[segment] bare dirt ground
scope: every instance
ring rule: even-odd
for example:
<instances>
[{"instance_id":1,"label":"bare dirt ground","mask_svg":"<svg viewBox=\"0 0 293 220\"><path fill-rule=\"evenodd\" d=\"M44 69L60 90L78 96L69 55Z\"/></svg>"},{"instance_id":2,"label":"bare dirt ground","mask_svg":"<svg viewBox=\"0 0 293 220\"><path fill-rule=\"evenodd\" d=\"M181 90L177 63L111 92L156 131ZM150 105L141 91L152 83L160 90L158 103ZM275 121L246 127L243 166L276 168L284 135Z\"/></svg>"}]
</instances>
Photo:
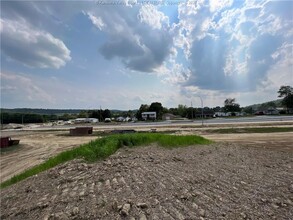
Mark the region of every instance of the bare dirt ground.
<instances>
[{"instance_id":1,"label":"bare dirt ground","mask_svg":"<svg viewBox=\"0 0 293 220\"><path fill-rule=\"evenodd\" d=\"M76 137L68 136L69 131L50 131L16 131L2 132L6 135L16 139L20 139L20 145L15 147L11 150L1 153L0 158L0 167L1 171L0 176L0 181L2 182L23 171L43 162L50 157L56 155L64 150L69 149L98 138L97 136L84 136ZM250 146L274 149L293 150L293 132L275 133L269 133L231 134L210 134L205 131L210 127L200 128L196 127L188 128L174 127L176 128L165 127L167 128L158 128L157 131L171 131L177 134L198 134L215 141L235 143L245 144ZM142 130L141 128L135 130Z\"/></svg>"},{"instance_id":2,"label":"bare dirt ground","mask_svg":"<svg viewBox=\"0 0 293 220\"><path fill-rule=\"evenodd\" d=\"M20 139L20 145L13 147L13 149L2 152L0 157L1 161L1 182L5 181L13 176L22 172L25 170L43 162L50 157L55 155L63 151L80 145L89 141L98 138L92 136L76 137L66 136L63 134L68 134L68 132L62 132L58 131L52 132L21 132L7 132L6 135L8 135L15 139Z\"/></svg>"},{"instance_id":3,"label":"bare dirt ground","mask_svg":"<svg viewBox=\"0 0 293 220\"><path fill-rule=\"evenodd\" d=\"M263 133L252 133L230 134L210 134L203 132L199 132L200 135L211 140L213 140L217 142L221 142L234 143L243 144L247 146L269 149L271 149L289 151L293 152L293 132L285 132ZM184 132L182 133L189 134L187 133L194 134L194 132L193 132Z\"/></svg>"},{"instance_id":4,"label":"bare dirt ground","mask_svg":"<svg viewBox=\"0 0 293 220\"><path fill-rule=\"evenodd\" d=\"M293 161L292 152L242 146L238 144L218 143L207 146L192 146L184 148L170 150L155 146L142 147L134 149L125 148L120 150L106 160L90 164L86 164L79 160L72 161L49 170L10 187L1 190L1 219L137 219L141 220L152 219L292 219L293 213L293 175L292 171Z\"/></svg>"},{"instance_id":5,"label":"bare dirt ground","mask_svg":"<svg viewBox=\"0 0 293 220\"><path fill-rule=\"evenodd\" d=\"M120 150L106 160L91 164L86 164L79 160L72 161L49 170L7 188L1 190L1 196L0 219L137 219L141 220L148 219L292 219L293 213L293 132L258 134L210 134L198 128L194 129L178 129L177 134L200 134L218 143L207 146L192 146L185 148L168 150L155 146L142 147L134 149L125 148ZM98 138L94 136L82 137L63 136L68 132L61 131L49 132L18 132L6 133L12 137L21 139L21 145L16 148L1 154L1 181L25 170L64 150Z\"/></svg>"}]
</instances>

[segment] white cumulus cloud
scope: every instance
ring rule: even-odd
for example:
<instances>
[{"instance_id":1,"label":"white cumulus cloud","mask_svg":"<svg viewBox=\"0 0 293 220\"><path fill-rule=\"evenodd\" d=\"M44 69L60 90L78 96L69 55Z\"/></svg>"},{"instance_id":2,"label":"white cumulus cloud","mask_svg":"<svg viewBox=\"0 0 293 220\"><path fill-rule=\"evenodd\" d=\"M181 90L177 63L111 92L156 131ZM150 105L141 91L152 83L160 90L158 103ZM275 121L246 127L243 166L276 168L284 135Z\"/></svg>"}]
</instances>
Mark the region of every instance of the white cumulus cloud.
<instances>
[{"instance_id":1,"label":"white cumulus cloud","mask_svg":"<svg viewBox=\"0 0 293 220\"><path fill-rule=\"evenodd\" d=\"M106 26L105 24L100 17L96 17L90 13L87 13L88 17L89 17L93 24L101 30Z\"/></svg>"},{"instance_id":2,"label":"white cumulus cloud","mask_svg":"<svg viewBox=\"0 0 293 220\"><path fill-rule=\"evenodd\" d=\"M233 0L210 0L210 11L213 12L219 11L223 9L232 5L233 4Z\"/></svg>"},{"instance_id":3,"label":"white cumulus cloud","mask_svg":"<svg viewBox=\"0 0 293 220\"><path fill-rule=\"evenodd\" d=\"M19 103L27 102L28 103L51 103L49 104L55 103L55 99L46 91L39 86L32 77L22 74L15 73L9 72L2 72L0 73L1 79L1 85L5 85L3 89L1 86L1 97L4 103L9 104L10 102Z\"/></svg>"},{"instance_id":4,"label":"white cumulus cloud","mask_svg":"<svg viewBox=\"0 0 293 220\"><path fill-rule=\"evenodd\" d=\"M57 69L65 65L67 61L71 60L70 54L70 50L66 46L61 40L53 36L48 32L33 28L24 20L19 20L1 19L1 49L2 53L6 55L9 59L17 61L25 65L30 67L45 68L55 68Z\"/></svg>"},{"instance_id":5,"label":"white cumulus cloud","mask_svg":"<svg viewBox=\"0 0 293 220\"><path fill-rule=\"evenodd\" d=\"M168 17L164 15L165 14L157 10L157 8L153 5L143 5L140 9L139 14L138 12L138 17L140 21L149 25L153 28L156 29L160 29L164 26L163 25L169 26L169 21Z\"/></svg>"}]
</instances>

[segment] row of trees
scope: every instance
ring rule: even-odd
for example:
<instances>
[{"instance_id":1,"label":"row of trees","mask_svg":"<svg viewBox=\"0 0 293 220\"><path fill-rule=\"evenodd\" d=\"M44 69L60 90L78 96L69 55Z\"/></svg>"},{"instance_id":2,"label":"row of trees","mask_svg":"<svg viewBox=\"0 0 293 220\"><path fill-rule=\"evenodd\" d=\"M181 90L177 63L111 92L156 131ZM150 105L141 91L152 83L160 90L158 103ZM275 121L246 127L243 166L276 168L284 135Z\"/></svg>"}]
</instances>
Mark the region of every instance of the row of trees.
<instances>
[{"instance_id":1,"label":"row of trees","mask_svg":"<svg viewBox=\"0 0 293 220\"><path fill-rule=\"evenodd\" d=\"M94 110L82 111L78 114L78 118L96 118L100 120L100 121L104 121L106 117L107 118L111 118L112 116L112 114L110 110L108 109L104 109L106 110L99 109L101 110Z\"/></svg>"},{"instance_id":2,"label":"row of trees","mask_svg":"<svg viewBox=\"0 0 293 220\"><path fill-rule=\"evenodd\" d=\"M180 105L176 108L172 108L168 109L163 107L161 103L157 102L153 102L150 106L146 104L142 104L137 112L136 116L140 121L142 118L141 113L149 111L156 111L158 119L162 119L162 115L165 113L169 113L183 117L192 118L197 115L199 115L202 110L201 108L196 108L188 107L185 105ZM204 107L203 111L206 112L210 111L217 112L232 112L232 113L244 111L245 113L252 114L254 113L254 109L250 106L249 107L241 108L239 103L237 103L235 98L227 98L224 102L224 107L219 106L212 108ZM287 108L287 113L293 110L293 88L290 86L281 86L278 92L279 96L283 98L281 102L283 106ZM275 108L277 107L275 102L270 102L262 104L258 107L262 109Z\"/></svg>"},{"instance_id":3,"label":"row of trees","mask_svg":"<svg viewBox=\"0 0 293 220\"><path fill-rule=\"evenodd\" d=\"M278 98L279 97L283 98L282 100L282 104L285 108L286 106L287 113L291 112L293 109L293 87L289 86L281 86L278 92L279 94Z\"/></svg>"},{"instance_id":4,"label":"row of trees","mask_svg":"<svg viewBox=\"0 0 293 220\"><path fill-rule=\"evenodd\" d=\"M145 112L156 112L157 116L157 119L162 119L163 114L168 113L170 113L177 116L185 117L191 119L197 117L201 117L202 109L203 108L198 108L188 107L184 105L179 104L177 108L164 108L160 102L154 102L150 104L152 105L142 104L139 109L136 113L136 116L138 120L142 120L142 113ZM229 99L225 100L225 106L223 107L218 106L213 108L205 107L203 109L204 114L209 113L222 111L229 112L237 112L241 110L240 105L234 101L236 100L234 99Z\"/></svg>"},{"instance_id":5,"label":"row of trees","mask_svg":"<svg viewBox=\"0 0 293 220\"><path fill-rule=\"evenodd\" d=\"M142 120L142 112L156 112L157 116L157 119L162 119L162 116L163 114L168 112L168 109L163 107L161 103L157 102L154 102L150 104L152 105L142 104L139 109L136 113L136 117L138 120Z\"/></svg>"},{"instance_id":6,"label":"row of trees","mask_svg":"<svg viewBox=\"0 0 293 220\"><path fill-rule=\"evenodd\" d=\"M0 116L1 118L1 124L15 123L19 124L32 123L44 123L52 121L62 120L66 121L71 119L82 118L96 118L102 121L106 118L111 118L112 115L110 110L106 109L104 110L96 110L82 111L78 114L70 114L66 113L61 115L47 115L28 113L21 113L5 112L1 112Z\"/></svg>"},{"instance_id":7,"label":"row of trees","mask_svg":"<svg viewBox=\"0 0 293 220\"><path fill-rule=\"evenodd\" d=\"M102 110L93 110L81 111L77 114L70 114L66 113L62 115L58 115L54 114L50 115L38 114L23 113L19 113L1 112L1 124L14 123L42 123L57 120L68 120L78 118L96 118L102 121L106 118L119 117L119 116L126 117L135 117L139 120L143 119L142 118L142 112L152 111L157 113L157 119L162 119L162 115L166 113L170 113L182 117L193 118L201 114L202 108L196 108L188 107L185 105L180 105L176 108L164 108L160 102L154 102L149 105L143 103L137 111L121 111L113 113L108 109ZM204 107L203 111L206 112L212 111L215 112L238 112L243 111L249 114L253 114L254 110L251 106L249 107L241 108L234 98L229 98L224 101L224 106L222 107L218 106L213 108ZM278 92L280 98L283 98L281 102L286 109L287 113L292 112L293 110L293 88L290 86L281 86ZM273 108L277 107L275 102L270 102L262 104L258 108L264 109Z\"/></svg>"},{"instance_id":8,"label":"row of trees","mask_svg":"<svg viewBox=\"0 0 293 220\"><path fill-rule=\"evenodd\" d=\"M1 112L0 116L1 118L1 124L15 123L19 124L26 123L44 123L50 121L57 120L59 119L57 115L46 115L36 114L24 113L26 114L20 113L11 113Z\"/></svg>"}]
</instances>

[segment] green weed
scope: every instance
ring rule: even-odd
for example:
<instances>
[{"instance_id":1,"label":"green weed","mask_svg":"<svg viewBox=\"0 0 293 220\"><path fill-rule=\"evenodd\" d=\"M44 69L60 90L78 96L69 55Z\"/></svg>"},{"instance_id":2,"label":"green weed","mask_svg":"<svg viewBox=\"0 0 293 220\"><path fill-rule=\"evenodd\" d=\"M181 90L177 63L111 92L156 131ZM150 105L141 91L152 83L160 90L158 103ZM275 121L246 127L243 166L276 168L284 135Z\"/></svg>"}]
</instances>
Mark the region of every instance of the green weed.
<instances>
[{"instance_id":1,"label":"green weed","mask_svg":"<svg viewBox=\"0 0 293 220\"><path fill-rule=\"evenodd\" d=\"M158 143L159 146L170 148L186 146L194 145L199 144L208 144L212 142L200 136L192 135L180 136L163 134L157 133L136 133L134 134L123 134L113 135L98 139L82 145L76 148L65 151L49 159L43 163L27 170L22 173L17 175L6 181L1 184L1 188L3 188L16 183L29 177L37 174L43 171L47 170L60 164L77 158L82 158L89 162L94 162L98 160L104 159L116 152L120 148L124 146L130 147L135 147L139 146L148 145L152 143Z\"/></svg>"}]
</instances>

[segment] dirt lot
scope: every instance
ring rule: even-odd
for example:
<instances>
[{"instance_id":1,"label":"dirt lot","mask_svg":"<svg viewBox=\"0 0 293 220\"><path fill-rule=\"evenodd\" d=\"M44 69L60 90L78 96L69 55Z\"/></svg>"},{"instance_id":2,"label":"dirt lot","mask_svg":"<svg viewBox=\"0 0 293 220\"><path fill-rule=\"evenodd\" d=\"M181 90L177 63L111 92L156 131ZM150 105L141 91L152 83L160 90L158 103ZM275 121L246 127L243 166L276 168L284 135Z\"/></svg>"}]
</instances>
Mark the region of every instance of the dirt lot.
<instances>
[{"instance_id":1,"label":"dirt lot","mask_svg":"<svg viewBox=\"0 0 293 220\"><path fill-rule=\"evenodd\" d=\"M20 145L15 147L8 151L2 152L0 156L1 162L1 173L0 178L2 182L12 177L12 176L20 173L27 169L43 162L48 158L64 150L78 146L81 144L86 143L97 138L97 136L86 136L76 137L68 136L68 131L55 131L15 131L3 132L2 135L10 136L16 139L20 139ZM203 129L199 128L170 128L160 128L156 131L162 131L171 130L177 134L199 134L207 138L215 141L246 144L250 146L293 151L293 132L276 133L262 134L258 133L252 134L210 134L205 132L207 128Z\"/></svg>"},{"instance_id":2,"label":"dirt lot","mask_svg":"<svg viewBox=\"0 0 293 220\"><path fill-rule=\"evenodd\" d=\"M155 146L142 147L134 149L125 148L118 151L107 160L91 164L87 164L77 160L64 164L30 178L10 187L1 190L1 196L0 219L160 219L292 219L293 213L293 132L261 134L211 134L195 129L180 129L176 134L190 134L199 133L206 137L219 142L208 146L196 146L178 149L168 150ZM1 181L32 166L61 151L89 141L98 137L76 137L64 136L67 132L61 131L51 132L25 132L8 134L21 140L21 146L1 154Z\"/></svg>"},{"instance_id":3,"label":"dirt lot","mask_svg":"<svg viewBox=\"0 0 293 220\"><path fill-rule=\"evenodd\" d=\"M91 164L87 164L77 160L59 166L5 189L1 191L1 219L137 219L141 220L150 219L292 219L293 213L293 175L292 171L293 161L292 152L249 147L225 143L206 146L196 146L170 150L164 149L156 146L142 147L134 149L125 148L118 151L107 160Z\"/></svg>"},{"instance_id":4,"label":"dirt lot","mask_svg":"<svg viewBox=\"0 0 293 220\"><path fill-rule=\"evenodd\" d=\"M48 158L64 150L78 146L81 144L89 142L89 141L98 138L90 136L78 137L65 136L68 132L57 131L43 132L24 132L20 131L18 132L5 132L4 134L16 139L20 139L20 145L16 146L11 149L1 153L1 182L5 181L14 175L22 172L27 169L43 162Z\"/></svg>"}]
</instances>

